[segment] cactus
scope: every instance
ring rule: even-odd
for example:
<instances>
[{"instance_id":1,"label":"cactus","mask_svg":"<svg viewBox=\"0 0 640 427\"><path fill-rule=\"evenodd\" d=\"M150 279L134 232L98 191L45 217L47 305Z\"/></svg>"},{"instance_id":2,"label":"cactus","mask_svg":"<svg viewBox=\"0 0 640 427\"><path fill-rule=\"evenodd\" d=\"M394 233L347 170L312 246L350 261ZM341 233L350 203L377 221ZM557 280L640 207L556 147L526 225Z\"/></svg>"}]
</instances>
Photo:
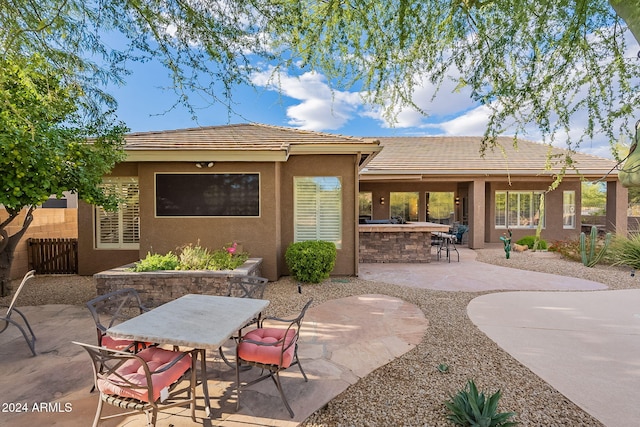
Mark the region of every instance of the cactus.
<instances>
[{"instance_id":1,"label":"cactus","mask_svg":"<svg viewBox=\"0 0 640 427\"><path fill-rule=\"evenodd\" d=\"M604 245L597 254L596 252L597 238L597 227L592 225L590 236L590 243L588 253L586 246L586 236L584 232L581 233L580 238L580 247L582 262L586 267L593 267L602 259L607 250L611 240L611 233L607 233L605 237Z\"/></svg>"}]
</instances>

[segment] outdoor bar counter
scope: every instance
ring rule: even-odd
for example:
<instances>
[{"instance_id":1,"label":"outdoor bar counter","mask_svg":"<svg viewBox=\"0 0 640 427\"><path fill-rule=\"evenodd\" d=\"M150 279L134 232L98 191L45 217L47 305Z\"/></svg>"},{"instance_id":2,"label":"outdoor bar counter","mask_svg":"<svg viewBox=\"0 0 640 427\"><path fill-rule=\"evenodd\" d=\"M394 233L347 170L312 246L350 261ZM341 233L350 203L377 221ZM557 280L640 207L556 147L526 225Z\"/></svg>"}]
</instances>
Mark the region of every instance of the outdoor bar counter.
<instances>
[{"instance_id":1,"label":"outdoor bar counter","mask_svg":"<svg viewBox=\"0 0 640 427\"><path fill-rule=\"evenodd\" d=\"M448 232L450 225L427 222L411 222L404 224L359 224L359 263L427 263L431 261L431 232Z\"/></svg>"}]
</instances>

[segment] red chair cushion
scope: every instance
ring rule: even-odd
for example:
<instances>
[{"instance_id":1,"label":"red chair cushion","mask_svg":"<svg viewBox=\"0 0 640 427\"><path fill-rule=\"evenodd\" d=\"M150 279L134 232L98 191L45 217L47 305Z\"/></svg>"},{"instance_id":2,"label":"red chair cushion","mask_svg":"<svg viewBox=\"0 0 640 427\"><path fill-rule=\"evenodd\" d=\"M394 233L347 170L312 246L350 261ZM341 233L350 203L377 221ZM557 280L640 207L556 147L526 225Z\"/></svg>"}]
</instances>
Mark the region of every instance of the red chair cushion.
<instances>
[{"instance_id":1,"label":"red chair cushion","mask_svg":"<svg viewBox=\"0 0 640 427\"><path fill-rule=\"evenodd\" d=\"M137 389L127 388L128 384L115 374L111 374L107 379L98 379L97 386L101 393L134 398L144 402L157 401L163 388L168 387L178 380L191 366L191 357L188 353L172 367L161 373L151 375L153 387L153 400L148 398L147 381L144 369L139 361L134 359L127 360L115 372L130 382L145 388ZM170 363L182 353L153 347L140 351L137 355L145 361L152 373Z\"/></svg>"},{"instance_id":2,"label":"red chair cushion","mask_svg":"<svg viewBox=\"0 0 640 427\"><path fill-rule=\"evenodd\" d=\"M134 341L110 337L109 335L104 335L100 344L102 347L106 347L112 350L124 351L129 350L129 347L133 345ZM133 350L140 350L152 344L150 343L138 343L136 345L137 349L130 349Z\"/></svg>"},{"instance_id":3,"label":"red chair cushion","mask_svg":"<svg viewBox=\"0 0 640 427\"><path fill-rule=\"evenodd\" d=\"M286 333L286 338L281 344L265 346L243 341L238 345L238 355L242 360L272 365L278 365L284 368L288 368L291 364L293 360L295 349L295 344L286 349L282 357L282 365L280 365L280 361L283 345L286 347L295 338L296 334L295 330L289 330L274 328L259 328L251 331L244 335L243 339L251 340L269 344L277 342L285 337Z\"/></svg>"}]
</instances>

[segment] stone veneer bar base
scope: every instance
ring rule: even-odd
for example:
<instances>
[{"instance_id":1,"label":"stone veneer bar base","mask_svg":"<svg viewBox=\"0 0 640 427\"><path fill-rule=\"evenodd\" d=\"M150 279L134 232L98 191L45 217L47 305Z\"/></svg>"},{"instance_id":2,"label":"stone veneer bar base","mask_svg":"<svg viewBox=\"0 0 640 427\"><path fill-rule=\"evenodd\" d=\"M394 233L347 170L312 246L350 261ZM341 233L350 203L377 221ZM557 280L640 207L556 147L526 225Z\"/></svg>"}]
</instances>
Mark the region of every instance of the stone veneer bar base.
<instances>
[{"instance_id":1,"label":"stone veneer bar base","mask_svg":"<svg viewBox=\"0 0 640 427\"><path fill-rule=\"evenodd\" d=\"M431 262L431 232L427 231L422 232L408 231L392 231L388 232L359 232L359 263L427 263Z\"/></svg>"},{"instance_id":2,"label":"stone veneer bar base","mask_svg":"<svg viewBox=\"0 0 640 427\"><path fill-rule=\"evenodd\" d=\"M143 304L150 308L155 307L188 294L226 295L228 290L227 277L239 275L248 275L261 276L262 258L251 258L238 268L234 270L224 270L216 271L210 270L182 271L174 270L168 271L137 272L127 271L133 264L101 272L94 275L98 295L102 295L119 289L130 288L136 289L140 295Z\"/></svg>"}]
</instances>

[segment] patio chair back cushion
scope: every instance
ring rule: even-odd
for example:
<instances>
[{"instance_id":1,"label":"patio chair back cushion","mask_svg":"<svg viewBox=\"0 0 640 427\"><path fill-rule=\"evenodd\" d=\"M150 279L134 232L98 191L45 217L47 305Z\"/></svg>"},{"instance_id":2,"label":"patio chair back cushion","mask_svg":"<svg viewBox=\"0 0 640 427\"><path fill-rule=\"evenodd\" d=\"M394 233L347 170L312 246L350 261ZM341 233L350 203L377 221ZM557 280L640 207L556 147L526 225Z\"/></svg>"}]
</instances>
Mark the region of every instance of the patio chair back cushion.
<instances>
[{"instance_id":1,"label":"patio chair back cushion","mask_svg":"<svg viewBox=\"0 0 640 427\"><path fill-rule=\"evenodd\" d=\"M239 357L246 361L250 361L270 365L277 365L283 368L288 368L293 361L297 336L296 330L292 329L266 328L259 328L245 334L242 341L239 346L238 351ZM266 344L268 345L261 345L256 343Z\"/></svg>"},{"instance_id":2,"label":"patio chair back cushion","mask_svg":"<svg viewBox=\"0 0 640 427\"><path fill-rule=\"evenodd\" d=\"M191 367L191 358L189 354L180 353L155 347L152 347L141 351L134 356L128 359L107 376L97 380L97 387L102 393L124 397L129 397L146 402L154 402L160 398L161 390L169 387L183 376L186 371ZM150 373L152 387L147 386ZM174 359L185 354L176 363ZM153 393L152 399L148 397L149 392Z\"/></svg>"}]
</instances>

